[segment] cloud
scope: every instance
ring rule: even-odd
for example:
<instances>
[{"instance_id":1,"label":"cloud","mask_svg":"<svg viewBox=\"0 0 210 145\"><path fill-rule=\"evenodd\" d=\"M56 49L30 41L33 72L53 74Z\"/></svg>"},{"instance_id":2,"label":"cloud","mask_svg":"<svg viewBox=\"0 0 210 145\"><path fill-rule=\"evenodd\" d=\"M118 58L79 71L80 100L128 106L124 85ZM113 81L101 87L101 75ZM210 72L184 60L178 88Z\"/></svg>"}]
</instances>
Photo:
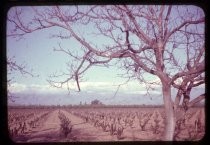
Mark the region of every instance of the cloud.
<instances>
[{"instance_id":1,"label":"cloud","mask_svg":"<svg viewBox=\"0 0 210 145\"><path fill-rule=\"evenodd\" d=\"M27 85L18 83L14 83L7 88L13 93L25 93L23 92L28 93L26 92L31 93L29 92L33 93L35 92L38 93L56 93L64 91L62 90L64 89L60 89L52 87L48 85L43 85L33 84Z\"/></svg>"},{"instance_id":2,"label":"cloud","mask_svg":"<svg viewBox=\"0 0 210 145\"><path fill-rule=\"evenodd\" d=\"M82 82L80 83L81 89L86 90L102 90L100 91L105 90L113 90L114 86L115 85L111 82Z\"/></svg>"},{"instance_id":3,"label":"cloud","mask_svg":"<svg viewBox=\"0 0 210 145\"><path fill-rule=\"evenodd\" d=\"M22 92L26 90L26 85L17 83L13 83L12 85L8 86L8 89L12 92L17 93Z\"/></svg>"},{"instance_id":4,"label":"cloud","mask_svg":"<svg viewBox=\"0 0 210 145\"><path fill-rule=\"evenodd\" d=\"M104 103L109 104L119 104L119 103L123 104L130 103L128 104L137 103L145 103L146 105L147 100L145 97L146 91L143 85L141 85L138 83L134 82L130 82L127 84L121 86L116 95L117 96L114 95L117 90L118 86L121 83L99 82L83 82L82 81L81 86L82 91L80 92L76 92L72 91L68 95L68 90L65 88L60 89L51 87L48 85L44 85L34 84L26 85L18 83L15 83L10 86L9 87L10 91L18 97L15 103L22 104L55 104L55 105L59 103L64 104L78 104L80 101L90 103L92 100L97 99L104 101ZM144 96L142 99L141 100L141 96ZM152 93L151 91L151 95L153 95Z\"/></svg>"},{"instance_id":5,"label":"cloud","mask_svg":"<svg viewBox=\"0 0 210 145\"><path fill-rule=\"evenodd\" d=\"M51 87L50 85L46 85L32 84L28 85L17 83L13 83L10 87L9 85L9 90L14 93L27 92L32 92L49 93L66 92L68 91L66 86L62 87L64 88L59 88ZM122 83L104 82L81 82L80 85L82 91L93 92L115 92L117 89L119 84L121 84ZM145 90L145 86L143 85L141 85L135 82L129 82L128 84L122 85L120 87L120 91L123 92L127 92L143 91ZM73 83L69 85L71 90L77 91L77 87L76 83Z\"/></svg>"},{"instance_id":6,"label":"cloud","mask_svg":"<svg viewBox=\"0 0 210 145\"><path fill-rule=\"evenodd\" d=\"M146 95L148 93L152 95L155 95L153 94L158 95L162 94L162 92L160 91L151 91L147 92L146 90L137 90L135 91L126 92L123 94L133 94Z\"/></svg>"}]
</instances>

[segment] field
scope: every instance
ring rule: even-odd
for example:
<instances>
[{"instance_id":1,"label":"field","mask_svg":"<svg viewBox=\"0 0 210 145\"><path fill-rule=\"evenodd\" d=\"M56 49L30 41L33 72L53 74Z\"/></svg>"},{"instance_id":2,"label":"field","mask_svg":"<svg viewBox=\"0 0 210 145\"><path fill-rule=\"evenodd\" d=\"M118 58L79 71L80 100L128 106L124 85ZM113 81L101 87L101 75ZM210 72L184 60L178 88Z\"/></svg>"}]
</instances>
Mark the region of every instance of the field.
<instances>
[{"instance_id":1,"label":"field","mask_svg":"<svg viewBox=\"0 0 210 145\"><path fill-rule=\"evenodd\" d=\"M46 108L45 109L37 108L32 109L26 108L9 108L8 113L8 127L11 139L16 142L75 142L82 141L86 142L92 141L96 142L113 141L152 141L161 140L164 132L165 120L165 116L163 108L139 107L90 107L73 107L65 108ZM203 107L198 107L194 108L190 108L185 114L182 110L177 111L175 132L174 136L174 140L201 140L205 133L205 113Z\"/></svg>"}]
</instances>

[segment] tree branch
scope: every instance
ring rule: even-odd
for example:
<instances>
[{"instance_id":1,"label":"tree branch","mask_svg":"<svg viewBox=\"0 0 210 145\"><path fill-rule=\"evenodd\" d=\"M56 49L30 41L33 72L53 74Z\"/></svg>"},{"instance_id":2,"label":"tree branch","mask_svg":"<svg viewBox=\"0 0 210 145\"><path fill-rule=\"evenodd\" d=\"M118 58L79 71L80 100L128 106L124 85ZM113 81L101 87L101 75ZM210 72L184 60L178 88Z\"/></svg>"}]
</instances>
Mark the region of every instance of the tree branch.
<instances>
[{"instance_id":1,"label":"tree branch","mask_svg":"<svg viewBox=\"0 0 210 145\"><path fill-rule=\"evenodd\" d=\"M204 67L204 61L198 65L194 67L189 71L186 71L180 72L173 76L171 80L170 84L173 84L175 80L181 77L190 75L204 72L205 68Z\"/></svg>"},{"instance_id":2,"label":"tree branch","mask_svg":"<svg viewBox=\"0 0 210 145\"><path fill-rule=\"evenodd\" d=\"M192 107L193 106L197 103L203 100L204 98L205 100L205 94L202 94L200 95L194 99L192 100L188 103L188 107Z\"/></svg>"},{"instance_id":3,"label":"tree branch","mask_svg":"<svg viewBox=\"0 0 210 145\"><path fill-rule=\"evenodd\" d=\"M167 32L165 39L165 43L169 38L169 37L179 30L186 25L195 24L197 24L205 22L205 18L203 17L198 20L192 21L194 20L187 20L185 21L181 24L172 30L168 33Z\"/></svg>"}]
</instances>

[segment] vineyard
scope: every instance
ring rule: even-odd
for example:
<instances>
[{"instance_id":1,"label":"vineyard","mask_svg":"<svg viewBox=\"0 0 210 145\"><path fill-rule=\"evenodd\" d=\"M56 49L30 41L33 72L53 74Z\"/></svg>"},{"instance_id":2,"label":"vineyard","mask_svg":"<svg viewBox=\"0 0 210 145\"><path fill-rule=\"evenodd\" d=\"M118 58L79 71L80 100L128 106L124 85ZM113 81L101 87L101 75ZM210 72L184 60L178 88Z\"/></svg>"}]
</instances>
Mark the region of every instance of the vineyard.
<instances>
[{"instance_id":1,"label":"vineyard","mask_svg":"<svg viewBox=\"0 0 210 145\"><path fill-rule=\"evenodd\" d=\"M164 132L165 116L163 108L100 108L90 108L76 108L32 109L9 109L8 116L8 127L11 139L16 142L66 142L89 141L143 141L147 140L151 141L160 140ZM205 133L205 115L204 108L199 107L197 108L192 108L185 112L181 110L178 110L176 118L176 124L174 136L174 140L201 140Z\"/></svg>"}]
</instances>

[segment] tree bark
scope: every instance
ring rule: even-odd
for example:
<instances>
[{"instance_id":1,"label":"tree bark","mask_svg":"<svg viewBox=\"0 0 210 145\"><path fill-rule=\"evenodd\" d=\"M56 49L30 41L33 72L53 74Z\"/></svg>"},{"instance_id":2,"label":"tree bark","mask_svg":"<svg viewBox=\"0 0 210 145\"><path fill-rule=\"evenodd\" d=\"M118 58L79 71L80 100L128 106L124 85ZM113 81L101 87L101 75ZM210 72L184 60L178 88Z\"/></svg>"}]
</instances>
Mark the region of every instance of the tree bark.
<instances>
[{"instance_id":1,"label":"tree bark","mask_svg":"<svg viewBox=\"0 0 210 145\"><path fill-rule=\"evenodd\" d=\"M168 83L168 81L164 81L166 80L162 81L162 90L163 94L164 106L166 118L165 130L163 140L168 141L172 141L173 139L175 127L175 116L173 108L173 104L171 98L171 87Z\"/></svg>"}]
</instances>

